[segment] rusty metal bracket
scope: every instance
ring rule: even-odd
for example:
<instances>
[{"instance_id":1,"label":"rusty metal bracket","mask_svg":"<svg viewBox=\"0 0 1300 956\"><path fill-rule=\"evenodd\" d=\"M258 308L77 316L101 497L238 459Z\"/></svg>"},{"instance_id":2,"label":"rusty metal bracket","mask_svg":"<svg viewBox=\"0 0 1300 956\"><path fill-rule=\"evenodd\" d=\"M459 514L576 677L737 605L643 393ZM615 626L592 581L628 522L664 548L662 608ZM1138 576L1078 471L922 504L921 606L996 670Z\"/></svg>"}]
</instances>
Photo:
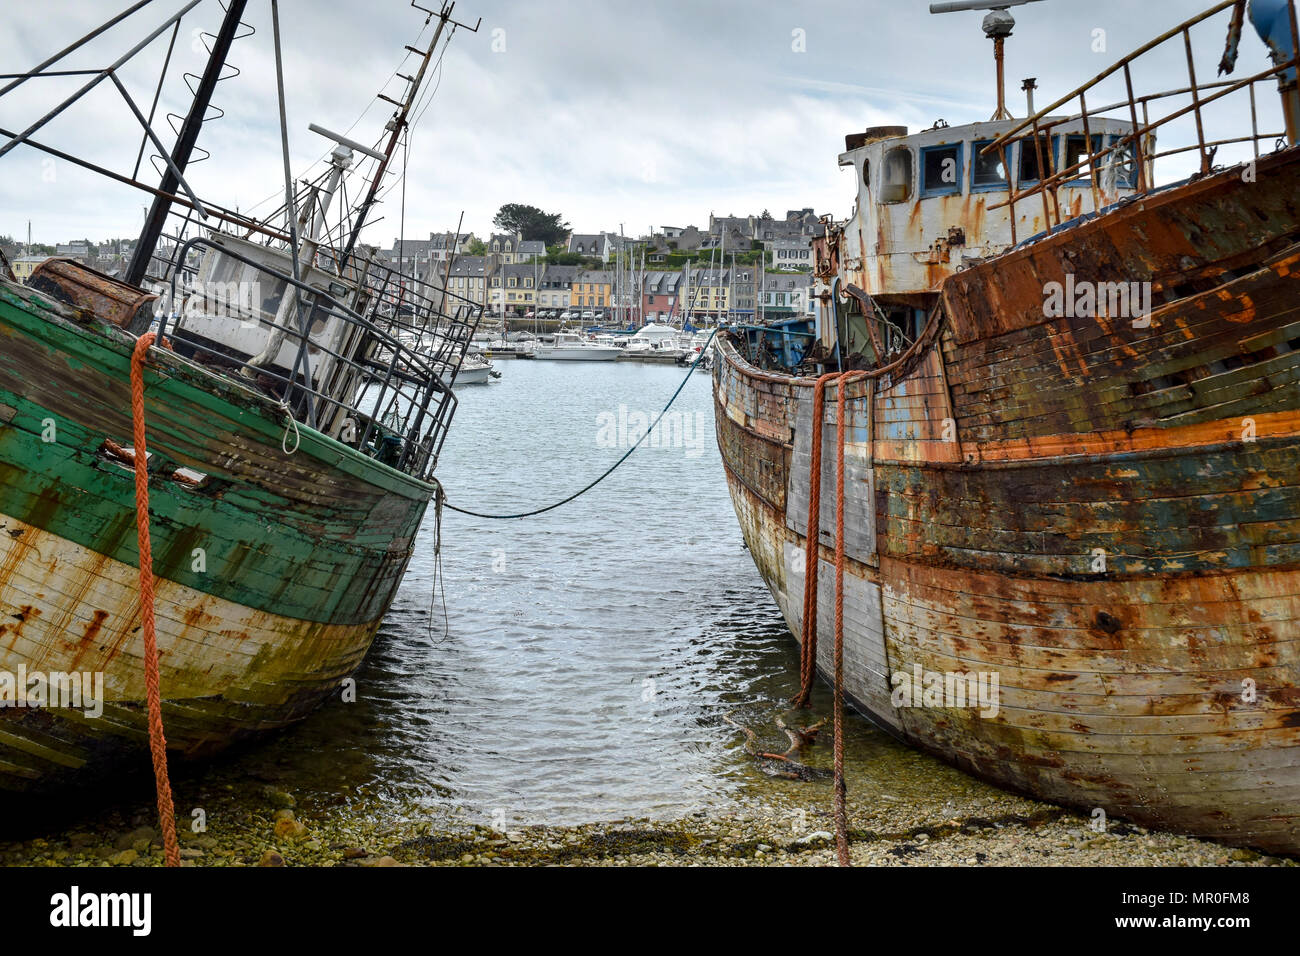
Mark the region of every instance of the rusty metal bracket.
<instances>
[{"instance_id":1,"label":"rusty metal bracket","mask_svg":"<svg viewBox=\"0 0 1300 956\"><path fill-rule=\"evenodd\" d=\"M860 303L867 321L865 323L875 351L877 361L885 361L885 352L879 337L876 325L877 315L877 308L873 298L867 293L855 285L850 284L845 287L847 292Z\"/></svg>"}]
</instances>

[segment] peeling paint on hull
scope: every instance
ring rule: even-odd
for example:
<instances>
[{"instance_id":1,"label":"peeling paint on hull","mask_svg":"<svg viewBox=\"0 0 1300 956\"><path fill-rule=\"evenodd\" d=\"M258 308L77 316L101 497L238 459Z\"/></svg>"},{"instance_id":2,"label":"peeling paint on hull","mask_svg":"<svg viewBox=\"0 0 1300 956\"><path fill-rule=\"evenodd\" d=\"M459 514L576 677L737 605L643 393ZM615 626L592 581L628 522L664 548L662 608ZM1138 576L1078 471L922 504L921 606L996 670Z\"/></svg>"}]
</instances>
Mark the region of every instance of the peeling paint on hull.
<instances>
[{"instance_id":1,"label":"peeling paint on hull","mask_svg":"<svg viewBox=\"0 0 1300 956\"><path fill-rule=\"evenodd\" d=\"M1214 254L1233 266L1197 265L1204 282L1159 304L1150 330L1084 319L1048 323L1041 314L1041 264L1069 260L1115 231L1174 234L1180 216L1210 195L1221 209L1255 200L1229 183L1206 180L1126 210L1120 223L1100 220L1034 245L1012 273L995 261L958 275L942 290L959 334L948 324L930 351L891 381L849 386L850 452L859 476L847 488L851 544L846 579L846 689L858 709L903 739L999 785L1079 809L1273 852L1300 853L1300 386L1300 352L1290 345L1300 321L1300 250L1283 214L1276 237L1216 235ZM718 437L737 514L750 552L797 639L802 630L802 555L809 475L798 450L813 399L811 382L755 370L724 340L715 374ZM897 707L891 679L918 666L932 673L994 672L1000 677L998 715L982 716L971 706ZM823 496L819 668L831 672L834 499ZM1272 181L1291 182L1299 168L1295 151L1270 163ZM834 389L827 402L825 469L835 470ZM1114 280L1125 259L1111 255L1090 264L1099 279ZM1294 194L1261 193L1270 211L1294 201ZM997 275L997 301L980 297ZM955 425L956 441L944 441L945 424Z\"/></svg>"},{"instance_id":2,"label":"peeling paint on hull","mask_svg":"<svg viewBox=\"0 0 1300 956\"><path fill-rule=\"evenodd\" d=\"M168 747L176 757L203 758L241 740L287 726L305 717L359 667L398 588L434 489L306 428L295 455L283 452L284 417L276 404L168 354L156 354L145 377L161 680ZM12 285L0 286L0 672L103 673L107 703L102 718L88 719L73 710L0 708L0 789L44 791L84 783L133 753L147 759L133 472L105 448L130 444L129 336ZM197 485L177 478L179 468L203 476Z\"/></svg>"}]
</instances>

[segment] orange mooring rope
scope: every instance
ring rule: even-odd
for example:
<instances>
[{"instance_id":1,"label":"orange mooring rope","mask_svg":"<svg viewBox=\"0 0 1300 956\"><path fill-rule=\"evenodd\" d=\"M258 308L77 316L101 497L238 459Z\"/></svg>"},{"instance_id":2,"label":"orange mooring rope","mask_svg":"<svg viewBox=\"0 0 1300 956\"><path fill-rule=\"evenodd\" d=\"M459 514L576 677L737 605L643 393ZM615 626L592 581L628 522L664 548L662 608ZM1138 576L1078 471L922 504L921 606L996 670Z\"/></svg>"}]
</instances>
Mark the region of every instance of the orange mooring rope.
<instances>
[{"instance_id":1,"label":"orange mooring rope","mask_svg":"<svg viewBox=\"0 0 1300 956\"><path fill-rule=\"evenodd\" d=\"M143 369L148 352L157 337L149 332L138 340L131 361L131 379L138 539L139 551L141 611L145 649L145 675L150 745L156 782L157 802L167 867L179 867L180 863L172 796L167 766L166 743L161 708L159 666L154 609L154 584L149 523L148 457L146 446Z\"/></svg>"},{"instance_id":2,"label":"orange mooring rope","mask_svg":"<svg viewBox=\"0 0 1300 956\"><path fill-rule=\"evenodd\" d=\"M804 606L801 651L801 691L792 703L796 708L808 708L816 674L819 580L821 489L823 427L826 386L841 376L837 372L819 378L814 389L810 459L809 511L805 547Z\"/></svg>"},{"instance_id":3,"label":"orange mooring rope","mask_svg":"<svg viewBox=\"0 0 1300 956\"><path fill-rule=\"evenodd\" d=\"M837 852L840 865L846 867L851 865L849 850L847 818L847 792L844 769L843 724L844 699L843 678L844 580L846 557L845 520L845 497L846 475L845 452L847 427L846 422L846 394L851 375L840 375L837 386L837 487L835 634L834 663L834 810L836 829Z\"/></svg>"},{"instance_id":4,"label":"orange mooring rope","mask_svg":"<svg viewBox=\"0 0 1300 956\"><path fill-rule=\"evenodd\" d=\"M801 691L792 703L797 707L808 707L816 672L817 650L822 452L824 425L825 391L830 382L837 382L837 470L836 493L837 504L835 569L836 573L833 723L834 727L834 812L838 861L841 866L850 866L847 819L847 791L844 773L843 726L844 693L843 688L844 575L846 559L845 530L845 489L846 401L847 385L860 373L833 373L819 378L814 389L812 440L810 456L809 514L806 544L803 632L801 647Z\"/></svg>"}]
</instances>

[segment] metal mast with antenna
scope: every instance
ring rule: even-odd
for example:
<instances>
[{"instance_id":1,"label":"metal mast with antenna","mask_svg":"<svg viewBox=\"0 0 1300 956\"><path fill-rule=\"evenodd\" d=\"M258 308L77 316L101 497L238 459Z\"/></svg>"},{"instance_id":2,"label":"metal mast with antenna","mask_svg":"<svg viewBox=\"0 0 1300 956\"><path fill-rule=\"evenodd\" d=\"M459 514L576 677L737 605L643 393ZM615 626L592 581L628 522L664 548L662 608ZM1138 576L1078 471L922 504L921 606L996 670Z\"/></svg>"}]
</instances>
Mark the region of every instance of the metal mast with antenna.
<instances>
[{"instance_id":1,"label":"metal mast with antenna","mask_svg":"<svg viewBox=\"0 0 1300 956\"><path fill-rule=\"evenodd\" d=\"M950 2L937 2L930 5L930 14L984 10L990 11L984 20L982 25L985 35L994 42L997 83L997 110L993 116L992 121L1013 119L1005 104L1004 53L1005 40L1012 35L1016 22L1014 18L1008 11L1010 7L1023 5L1041 0L950 0Z\"/></svg>"},{"instance_id":2,"label":"metal mast with antenna","mask_svg":"<svg viewBox=\"0 0 1300 956\"><path fill-rule=\"evenodd\" d=\"M408 83L408 92L403 102L399 103L380 93L379 97L398 108L386 127L390 134L387 147L383 152L385 158L379 163L365 199L358 208L352 232L340 260L346 262L354 250L371 210L376 202L378 192L408 123L429 67L437 50L443 33L448 25L477 33L482 23L482 18L472 27L452 19L456 2L445 3L437 14L411 0L411 7L427 14L426 25L436 16L439 23L427 52L407 45L407 50L422 57L421 65L415 76L402 76Z\"/></svg>"}]
</instances>

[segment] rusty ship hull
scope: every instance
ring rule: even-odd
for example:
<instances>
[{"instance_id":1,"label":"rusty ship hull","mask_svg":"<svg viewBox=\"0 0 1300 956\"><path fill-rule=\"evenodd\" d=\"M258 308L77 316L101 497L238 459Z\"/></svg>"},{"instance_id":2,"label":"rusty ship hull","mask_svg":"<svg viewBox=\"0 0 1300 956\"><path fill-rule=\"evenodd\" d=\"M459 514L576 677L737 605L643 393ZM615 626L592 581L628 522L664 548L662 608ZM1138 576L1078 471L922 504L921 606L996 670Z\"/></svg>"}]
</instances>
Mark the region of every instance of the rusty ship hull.
<instances>
[{"instance_id":1,"label":"rusty ship hull","mask_svg":"<svg viewBox=\"0 0 1300 956\"><path fill-rule=\"evenodd\" d=\"M1144 196L950 275L926 301L932 324L903 359L847 386L845 638L845 690L855 708L898 737L998 785L1092 813L1280 853L1300 853L1300 227L1300 148L1264 156L1249 176L1238 167ZM728 338L714 372L718 438L743 535L796 640L802 633L814 381L756 368ZM1076 273L1108 282L1149 281L1154 298L1149 321L1045 315L1043 289ZM832 674L835 534L836 386L826 402L821 498L818 670ZM1000 690L996 716L942 697L924 706L896 693L918 667L927 674L997 674ZM832 261L831 267L867 289L880 283Z\"/></svg>"},{"instance_id":2,"label":"rusty ship hull","mask_svg":"<svg viewBox=\"0 0 1300 956\"><path fill-rule=\"evenodd\" d=\"M301 720L359 668L396 593L435 487L302 426L297 450L281 403L166 351L156 351L146 372L145 406L149 432L151 517L163 714L169 751L177 758L198 758ZM0 790L47 792L96 781L105 771L149 765L133 467L119 452L131 443L130 335L96 315L67 307L23 286L0 282L0 675L103 675L102 715L84 707L25 706L21 687L0 706Z\"/></svg>"}]
</instances>

